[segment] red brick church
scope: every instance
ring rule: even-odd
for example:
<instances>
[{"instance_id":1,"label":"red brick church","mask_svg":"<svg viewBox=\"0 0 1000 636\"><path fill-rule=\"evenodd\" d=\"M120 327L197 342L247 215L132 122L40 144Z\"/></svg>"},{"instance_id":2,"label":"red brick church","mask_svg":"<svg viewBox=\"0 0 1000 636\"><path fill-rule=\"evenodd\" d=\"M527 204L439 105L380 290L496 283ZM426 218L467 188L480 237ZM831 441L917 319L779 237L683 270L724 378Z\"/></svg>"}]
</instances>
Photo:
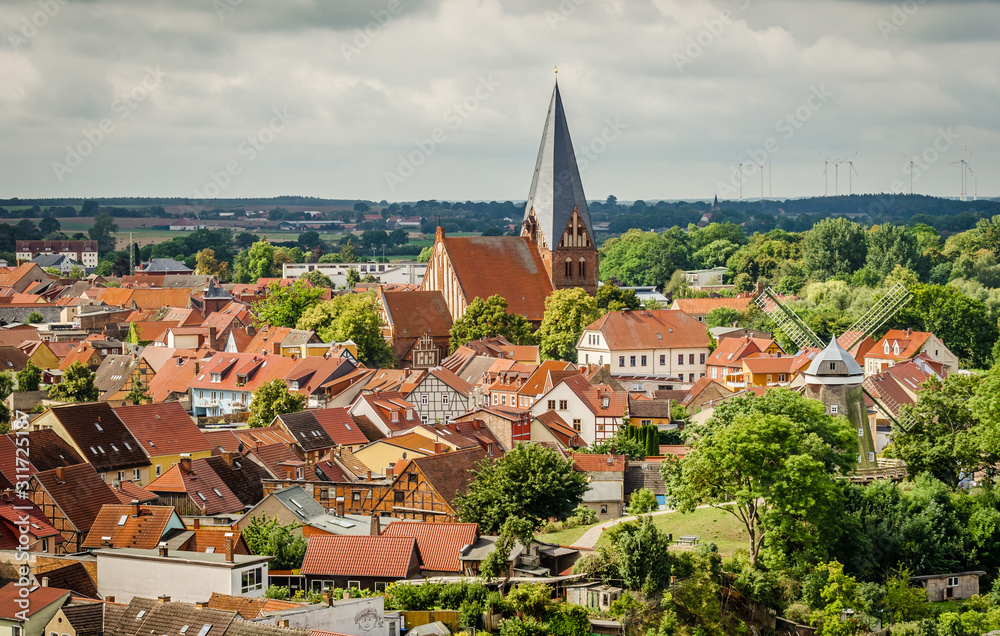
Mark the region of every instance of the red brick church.
<instances>
[{"instance_id":1,"label":"red brick church","mask_svg":"<svg viewBox=\"0 0 1000 636\"><path fill-rule=\"evenodd\" d=\"M580 287L592 295L597 292L598 260L592 225L572 144L559 89L556 83L550 103L519 237L447 237L442 229L438 228L435 244L422 285L422 290L441 291L454 320L461 317L474 298L498 294L507 299L509 312L521 314L537 325L543 318L545 298L555 289Z\"/></svg>"}]
</instances>

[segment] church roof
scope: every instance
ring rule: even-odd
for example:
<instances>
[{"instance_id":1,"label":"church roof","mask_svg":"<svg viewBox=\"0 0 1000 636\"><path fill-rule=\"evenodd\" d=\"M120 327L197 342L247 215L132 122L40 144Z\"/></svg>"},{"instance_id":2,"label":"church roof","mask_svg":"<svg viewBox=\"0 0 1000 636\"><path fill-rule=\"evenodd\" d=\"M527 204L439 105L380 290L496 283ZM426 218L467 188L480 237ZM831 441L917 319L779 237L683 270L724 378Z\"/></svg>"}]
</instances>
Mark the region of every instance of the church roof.
<instances>
[{"instance_id":1,"label":"church roof","mask_svg":"<svg viewBox=\"0 0 1000 636\"><path fill-rule=\"evenodd\" d=\"M548 247L554 250L572 216L573 210L577 207L592 241L594 233L574 152L558 85L555 84L545 123L540 147L525 210L525 220L533 208L540 229Z\"/></svg>"},{"instance_id":2,"label":"church roof","mask_svg":"<svg viewBox=\"0 0 1000 636\"><path fill-rule=\"evenodd\" d=\"M826 348L816 354L805 373L814 376L863 376L864 372L853 357L841 347L836 338L832 338ZM839 362L844 365L836 365L833 371L830 364Z\"/></svg>"},{"instance_id":3,"label":"church roof","mask_svg":"<svg viewBox=\"0 0 1000 636\"><path fill-rule=\"evenodd\" d=\"M553 288L536 246L524 237L444 237L443 241L467 302L471 303L477 297L486 299L497 293L508 301L508 313L524 315L529 321L541 321L544 313L544 301Z\"/></svg>"}]
</instances>

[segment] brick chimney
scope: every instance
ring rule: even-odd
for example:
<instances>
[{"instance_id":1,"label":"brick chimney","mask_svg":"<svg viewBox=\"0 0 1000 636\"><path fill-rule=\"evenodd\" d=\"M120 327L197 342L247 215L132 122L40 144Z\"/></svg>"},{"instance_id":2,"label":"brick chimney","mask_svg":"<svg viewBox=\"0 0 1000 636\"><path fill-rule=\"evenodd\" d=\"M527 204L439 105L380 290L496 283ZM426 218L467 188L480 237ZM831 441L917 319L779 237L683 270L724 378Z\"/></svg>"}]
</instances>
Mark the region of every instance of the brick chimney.
<instances>
[{"instance_id":1,"label":"brick chimney","mask_svg":"<svg viewBox=\"0 0 1000 636\"><path fill-rule=\"evenodd\" d=\"M172 598L168 595L164 594L157 597L157 602L160 603L169 603L171 599Z\"/></svg>"},{"instance_id":2,"label":"brick chimney","mask_svg":"<svg viewBox=\"0 0 1000 636\"><path fill-rule=\"evenodd\" d=\"M41 582L41 587L48 587L49 585L49 578L47 577L42 577Z\"/></svg>"},{"instance_id":3,"label":"brick chimney","mask_svg":"<svg viewBox=\"0 0 1000 636\"><path fill-rule=\"evenodd\" d=\"M234 563L233 543L233 539L230 537L225 537L225 561L228 563Z\"/></svg>"},{"instance_id":4,"label":"brick chimney","mask_svg":"<svg viewBox=\"0 0 1000 636\"><path fill-rule=\"evenodd\" d=\"M192 461L190 453L184 453L180 455L180 465L181 469L188 473L192 472Z\"/></svg>"},{"instance_id":5,"label":"brick chimney","mask_svg":"<svg viewBox=\"0 0 1000 636\"><path fill-rule=\"evenodd\" d=\"M370 536L380 536L381 528L380 524L380 520L378 516L373 513L370 518Z\"/></svg>"},{"instance_id":6,"label":"brick chimney","mask_svg":"<svg viewBox=\"0 0 1000 636\"><path fill-rule=\"evenodd\" d=\"M56 480L60 482L64 481L64 466L57 466L55 469L55 474Z\"/></svg>"},{"instance_id":7,"label":"brick chimney","mask_svg":"<svg viewBox=\"0 0 1000 636\"><path fill-rule=\"evenodd\" d=\"M340 517L344 517L345 513L345 502L344 497L336 497L336 514Z\"/></svg>"},{"instance_id":8,"label":"brick chimney","mask_svg":"<svg viewBox=\"0 0 1000 636\"><path fill-rule=\"evenodd\" d=\"M159 556L163 557L167 557L169 555L167 546L165 545L160 545L158 550L159 554Z\"/></svg>"},{"instance_id":9,"label":"brick chimney","mask_svg":"<svg viewBox=\"0 0 1000 636\"><path fill-rule=\"evenodd\" d=\"M200 519L196 518L194 519L193 520L193 529L197 531L200 527Z\"/></svg>"},{"instance_id":10,"label":"brick chimney","mask_svg":"<svg viewBox=\"0 0 1000 636\"><path fill-rule=\"evenodd\" d=\"M133 507L134 517L141 517L141 505L139 499L132 499L131 504Z\"/></svg>"}]
</instances>

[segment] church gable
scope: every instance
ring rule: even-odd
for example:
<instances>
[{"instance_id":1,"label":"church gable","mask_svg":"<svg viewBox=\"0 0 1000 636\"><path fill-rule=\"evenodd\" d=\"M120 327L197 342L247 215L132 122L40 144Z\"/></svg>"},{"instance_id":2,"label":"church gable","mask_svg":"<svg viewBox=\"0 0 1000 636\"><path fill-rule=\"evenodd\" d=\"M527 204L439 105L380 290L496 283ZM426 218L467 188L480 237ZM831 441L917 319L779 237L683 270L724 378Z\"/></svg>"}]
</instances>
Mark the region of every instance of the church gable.
<instances>
[{"instance_id":1,"label":"church gable","mask_svg":"<svg viewBox=\"0 0 1000 636\"><path fill-rule=\"evenodd\" d=\"M591 248L593 245L589 231L578 209L574 208L573 213L563 232L558 248Z\"/></svg>"}]
</instances>

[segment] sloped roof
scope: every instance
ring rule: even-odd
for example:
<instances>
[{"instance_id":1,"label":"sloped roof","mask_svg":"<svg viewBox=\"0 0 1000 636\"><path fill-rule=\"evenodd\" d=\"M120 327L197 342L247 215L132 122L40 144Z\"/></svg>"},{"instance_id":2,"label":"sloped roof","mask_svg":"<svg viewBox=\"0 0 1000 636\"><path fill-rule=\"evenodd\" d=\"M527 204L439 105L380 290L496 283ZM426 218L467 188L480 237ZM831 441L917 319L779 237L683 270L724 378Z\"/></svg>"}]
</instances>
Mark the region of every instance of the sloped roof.
<instances>
[{"instance_id":1,"label":"sloped roof","mask_svg":"<svg viewBox=\"0 0 1000 636\"><path fill-rule=\"evenodd\" d=\"M689 314L708 314L713 310L719 308L726 308L741 312L747 311L753 299L749 296L734 298L698 298L676 299L673 305L678 310L683 311Z\"/></svg>"},{"instance_id":2,"label":"sloped roof","mask_svg":"<svg viewBox=\"0 0 1000 636\"><path fill-rule=\"evenodd\" d=\"M184 470L178 462L153 481L144 487L148 490L155 493L185 493L207 515L236 513L244 511L245 506L220 477L206 458L198 458L191 461L191 471Z\"/></svg>"},{"instance_id":3,"label":"sloped roof","mask_svg":"<svg viewBox=\"0 0 1000 636\"><path fill-rule=\"evenodd\" d=\"M776 356L757 355L755 354L742 358L741 362L751 373L758 374L792 374L799 370L800 367L804 365L803 361L795 357L786 355Z\"/></svg>"},{"instance_id":4,"label":"sloped roof","mask_svg":"<svg viewBox=\"0 0 1000 636\"><path fill-rule=\"evenodd\" d=\"M120 482L119 487L113 489L115 493L121 501L122 504L131 504L135 499L142 503L149 503L158 500L159 496L139 486L130 480L125 480Z\"/></svg>"},{"instance_id":5,"label":"sloped roof","mask_svg":"<svg viewBox=\"0 0 1000 636\"><path fill-rule=\"evenodd\" d=\"M323 575L398 578L404 578L408 575L411 562L415 558L419 561L420 557L415 539L410 537L317 535L311 537L301 570L302 575Z\"/></svg>"},{"instance_id":6,"label":"sloped roof","mask_svg":"<svg viewBox=\"0 0 1000 636\"><path fill-rule=\"evenodd\" d=\"M831 375L830 371L825 363L842 362L846 368L846 374L849 376L863 376L864 372L852 356L842 348L834 337L825 348L815 355L806 371L806 375L820 376Z\"/></svg>"},{"instance_id":7,"label":"sloped roof","mask_svg":"<svg viewBox=\"0 0 1000 636\"><path fill-rule=\"evenodd\" d=\"M559 89L557 82L554 87L543 130L542 137L526 205L524 219L533 210L546 243L551 250L556 248L574 210L578 209L593 242L594 233Z\"/></svg>"},{"instance_id":8,"label":"sloped roof","mask_svg":"<svg viewBox=\"0 0 1000 636\"><path fill-rule=\"evenodd\" d=\"M471 384L467 382L449 370L442 367L429 369L428 374L438 379L459 393L465 396L469 396L473 392L474 388Z\"/></svg>"},{"instance_id":9,"label":"sloped roof","mask_svg":"<svg viewBox=\"0 0 1000 636\"><path fill-rule=\"evenodd\" d=\"M20 623L22 619L18 617L19 615L28 619L35 614L54 603L60 603L69 597L70 591L51 587L37 586L29 589L26 598L20 595L21 587L17 586L16 582L12 582L0 589L0 618ZM16 602L20 600L27 600L27 607L22 607Z\"/></svg>"},{"instance_id":10,"label":"sloped roof","mask_svg":"<svg viewBox=\"0 0 1000 636\"><path fill-rule=\"evenodd\" d=\"M606 454L601 455L593 454L573 453L572 458L574 465L574 469L583 472L606 472L623 473L626 465L627 456L623 455L618 456Z\"/></svg>"},{"instance_id":11,"label":"sloped roof","mask_svg":"<svg viewBox=\"0 0 1000 636\"><path fill-rule=\"evenodd\" d=\"M382 532L382 536L399 537L411 537L415 539L423 562L421 569L429 571L462 573L462 569L459 557L463 547L473 545L478 535L478 523L447 523L425 522L393 521Z\"/></svg>"},{"instance_id":12,"label":"sloped roof","mask_svg":"<svg viewBox=\"0 0 1000 636\"><path fill-rule=\"evenodd\" d=\"M302 449L307 452L333 448L336 444L317 419L312 411L307 410L298 412L278 415L276 419L280 421Z\"/></svg>"},{"instance_id":13,"label":"sloped roof","mask_svg":"<svg viewBox=\"0 0 1000 636\"><path fill-rule=\"evenodd\" d=\"M880 359L903 360L912 358L919 353L932 334L928 332L920 332L909 330L891 329L867 351L865 357ZM884 346L889 344L889 353L885 353ZM899 354L893 353L895 346L899 347Z\"/></svg>"},{"instance_id":14,"label":"sloped roof","mask_svg":"<svg viewBox=\"0 0 1000 636\"><path fill-rule=\"evenodd\" d=\"M42 511L39 507L31 502L22 500L12 501L10 495L4 494L0 504L0 549L5 550L15 550L19 545L19 537L25 529L29 534L39 539L51 537L57 537L56 542L62 542L63 538L59 530L53 526L51 521Z\"/></svg>"},{"instance_id":15,"label":"sloped roof","mask_svg":"<svg viewBox=\"0 0 1000 636\"><path fill-rule=\"evenodd\" d=\"M131 377L139 364L138 359L128 354L112 354L105 357L95 374L94 385L105 395L120 390Z\"/></svg>"},{"instance_id":16,"label":"sloped roof","mask_svg":"<svg viewBox=\"0 0 1000 636\"><path fill-rule=\"evenodd\" d=\"M213 592L208 602L208 608L221 610L234 611L245 620L252 620L258 618L262 613L275 612L306 606L308 604L275 599L259 598L253 598L242 596L227 595Z\"/></svg>"},{"instance_id":17,"label":"sloped roof","mask_svg":"<svg viewBox=\"0 0 1000 636\"><path fill-rule=\"evenodd\" d=\"M443 241L463 294L469 304L477 297L484 299L497 294L508 300L508 313L524 315L529 321L540 321L544 313L544 302L553 289L536 245L526 237L444 237Z\"/></svg>"},{"instance_id":18,"label":"sloped roof","mask_svg":"<svg viewBox=\"0 0 1000 636\"><path fill-rule=\"evenodd\" d=\"M671 413L670 404L670 400L653 399L639 400L629 398L628 405L630 418L669 418Z\"/></svg>"},{"instance_id":19,"label":"sloped roof","mask_svg":"<svg viewBox=\"0 0 1000 636\"><path fill-rule=\"evenodd\" d=\"M185 453L192 453L211 450L211 446L206 437L178 402L166 402L164 403L116 407L114 411L132 433L143 449L149 456L170 455Z\"/></svg>"},{"instance_id":20,"label":"sloped roof","mask_svg":"<svg viewBox=\"0 0 1000 636\"><path fill-rule=\"evenodd\" d=\"M641 310L633 311L611 311L585 328L589 330L599 330L611 351L627 349L707 348L709 343L709 338L705 325L683 311L669 310Z\"/></svg>"},{"instance_id":21,"label":"sloped roof","mask_svg":"<svg viewBox=\"0 0 1000 636\"><path fill-rule=\"evenodd\" d=\"M79 403L50 407L51 411L84 455L86 460L99 471L121 470L151 465L138 442L108 403L96 402L94 403Z\"/></svg>"},{"instance_id":22,"label":"sloped roof","mask_svg":"<svg viewBox=\"0 0 1000 636\"><path fill-rule=\"evenodd\" d=\"M113 489L104 482L91 464L85 463L36 473L33 477L46 491L77 530L87 532L91 527L104 504L119 504L119 500ZM62 479L58 478L57 474L61 469Z\"/></svg>"},{"instance_id":23,"label":"sloped roof","mask_svg":"<svg viewBox=\"0 0 1000 636\"><path fill-rule=\"evenodd\" d=\"M746 338L723 338L718 344L715 350L708 356L707 365L720 366L739 367L741 358L751 353L763 351L754 339Z\"/></svg>"},{"instance_id":24,"label":"sloped roof","mask_svg":"<svg viewBox=\"0 0 1000 636\"><path fill-rule=\"evenodd\" d=\"M310 411L316 419L335 443L340 445L366 444L369 440L345 408L338 408L315 409Z\"/></svg>"},{"instance_id":25,"label":"sloped roof","mask_svg":"<svg viewBox=\"0 0 1000 636\"><path fill-rule=\"evenodd\" d=\"M125 505L105 504L98 514L82 547L87 548L99 548L104 547L152 549L157 547L175 513L173 506L138 506L138 514L135 506Z\"/></svg>"},{"instance_id":26,"label":"sloped roof","mask_svg":"<svg viewBox=\"0 0 1000 636\"><path fill-rule=\"evenodd\" d=\"M49 586L59 589L69 590L76 594L95 599L100 597L96 583L87 570L82 561L76 561L64 566L35 574L37 579L44 577L49 578ZM97 631L102 631L103 625L103 603L88 603L77 605L70 605L62 609L78 633L85 630L92 629L95 624L95 614L100 623L97 623Z\"/></svg>"},{"instance_id":27,"label":"sloped roof","mask_svg":"<svg viewBox=\"0 0 1000 636\"><path fill-rule=\"evenodd\" d=\"M472 449L455 451L439 455L433 455L412 460L428 482L449 505L453 505L454 499L460 492L464 492L473 477L472 471L478 468L477 464L486 457L486 452L478 446Z\"/></svg>"},{"instance_id":28,"label":"sloped roof","mask_svg":"<svg viewBox=\"0 0 1000 636\"><path fill-rule=\"evenodd\" d=\"M443 295L440 291L383 291L382 296L386 311L393 326L395 338L415 338L426 333L438 337L448 337L453 321Z\"/></svg>"}]
</instances>

